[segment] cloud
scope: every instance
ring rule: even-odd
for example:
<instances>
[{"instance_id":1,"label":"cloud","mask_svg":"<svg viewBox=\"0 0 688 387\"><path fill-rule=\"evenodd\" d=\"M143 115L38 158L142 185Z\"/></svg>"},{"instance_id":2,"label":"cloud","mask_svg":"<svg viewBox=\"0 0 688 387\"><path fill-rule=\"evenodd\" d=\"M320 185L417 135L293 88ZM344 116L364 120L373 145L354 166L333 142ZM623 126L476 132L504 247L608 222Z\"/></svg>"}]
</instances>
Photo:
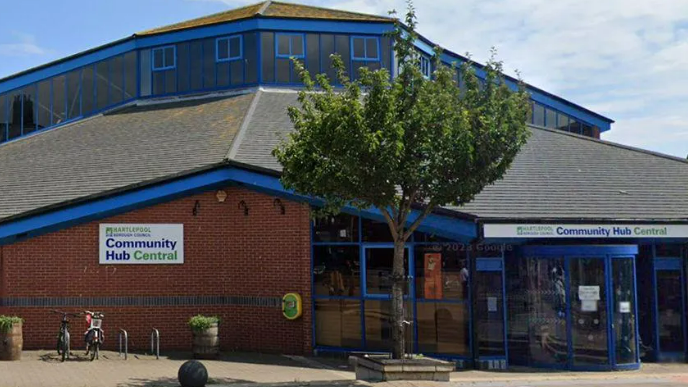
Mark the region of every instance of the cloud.
<instances>
[{"instance_id":1,"label":"cloud","mask_svg":"<svg viewBox=\"0 0 688 387\"><path fill-rule=\"evenodd\" d=\"M6 56L13 57L37 55L43 55L48 51L38 45L34 36L32 35L16 31L15 31L10 34L15 39L10 43L0 43L0 56Z\"/></svg>"},{"instance_id":2,"label":"cloud","mask_svg":"<svg viewBox=\"0 0 688 387\"><path fill-rule=\"evenodd\" d=\"M685 157L688 152L688 110L684 107L688 99L688 16L688 0L651 0L639 1L617 0L448 0L422 1L416 0L420 34L457 53L472 52L474 60L483 61L488 57L490 47L496 46L508 72L519 69L525 81L614 119L616 123L603 138ZM382 15L393 9L404 13L405 0L297 0L301 3ZM255 1L205 0L190 1L219 1L235 7Z\"/></svg>"}]
</instances>

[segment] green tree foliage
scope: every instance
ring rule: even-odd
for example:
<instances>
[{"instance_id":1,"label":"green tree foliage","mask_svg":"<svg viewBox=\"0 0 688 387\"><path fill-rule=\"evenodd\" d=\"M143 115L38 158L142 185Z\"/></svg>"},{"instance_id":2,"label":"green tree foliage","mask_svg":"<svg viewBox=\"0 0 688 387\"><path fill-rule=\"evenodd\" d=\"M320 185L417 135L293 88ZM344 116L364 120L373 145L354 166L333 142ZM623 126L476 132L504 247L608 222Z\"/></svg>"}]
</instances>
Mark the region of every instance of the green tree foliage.
<instances>
[{"instance_id":1,"label":"green tree foliage","mask_svg":"<svg viewBox=\"0 0 688 387\"><path fill-rule=\"evenodd\" d=\"M282 183L287 188L324 199L326 212L336 213L345 205L378 209L385 218L394 239L395 252L392 280L392 353L395 358L402 358L404 349L403 300L403 284L406 279L403 262L404 244L426 216L439 206L466 204L485 187L503 176L529 135L525 122L529 111L529 96L522 85L514 91L504 81L501 62L495 60L494 52L484 68L484 79L477 78L472 62L461 65L461 88L455 80L456 68L440 63L441 49L435 48L433 76L427 78L420 72L420 57L413 43L417 40L415 11L410 1L404 24L398 21L392 34L399 73L393 80L386 68L374 72L362 67L356 81L349 80L340 57L332 56L342 88L334 88L324 74L317 75L314 81L300 63L294 61L305 87L299 94L300 107L291 107L288 112L296 130L273 153L283 166Z\"/></svg>"}]
</instances>

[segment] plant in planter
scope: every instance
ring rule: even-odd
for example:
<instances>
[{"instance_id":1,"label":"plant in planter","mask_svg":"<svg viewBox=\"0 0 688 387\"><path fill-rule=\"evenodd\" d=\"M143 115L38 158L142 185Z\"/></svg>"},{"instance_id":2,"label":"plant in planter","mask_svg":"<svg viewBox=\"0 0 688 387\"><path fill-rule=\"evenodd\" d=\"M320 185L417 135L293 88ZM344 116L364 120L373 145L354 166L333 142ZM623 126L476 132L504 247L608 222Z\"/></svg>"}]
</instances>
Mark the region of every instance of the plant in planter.
<instances>
[{"instance_id":1,"label":"plant in planter","mask_svg":"<svg viewBox=\"0 0 688 387\"><path fill-rule=\"evenodd\" d=\"M23 319L15 316L6 316L0 315L0 360L20 360L23 344L23 340L22 329Z\"/></svg>"},{"instance_id":2,"label":"plant in planter","mask_svg":"<svg viewBox=\"0 0 688 387\"><path fill-rule=\"evenodd\" d=\"M190 318L188 324L192 331L193 335L193 354L194 358L207 359L217 358L219 354L219 344L218 327L221 320L215 316L204 316L199 314Z\"/></svg>"}]
</instances>

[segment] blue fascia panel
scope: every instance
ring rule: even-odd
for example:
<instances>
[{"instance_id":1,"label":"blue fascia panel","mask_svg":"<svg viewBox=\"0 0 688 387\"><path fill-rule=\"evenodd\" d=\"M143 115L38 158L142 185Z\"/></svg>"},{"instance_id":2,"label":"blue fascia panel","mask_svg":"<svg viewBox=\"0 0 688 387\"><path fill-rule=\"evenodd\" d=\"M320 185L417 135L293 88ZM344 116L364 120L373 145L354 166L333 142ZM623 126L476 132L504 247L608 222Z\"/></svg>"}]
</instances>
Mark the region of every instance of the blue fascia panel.
<instances>
[{"instance_id":1,"label":"blue fascia panel","mask_svg":"<svg viewBox=\"0 0 688 387\"><path fill-rule=\"evenodd\" d=\"M33 237L82 223L149 206L192 194L233 184L238 184L254 190L297 201L307 202L315 205L322 204L320 200L296 194L284 188L278 177L232 167L226 167L197 174L99 199L8 222L0 225L0 244L15 243L17 234L23 237ZM473 222L430 214L419 230L454 239L465 240L473 239L477 233L476 226ZM358 212L363 216L382 220L382 215L375 209ZM419 214L415 210L408 220L412 222ZM351 206L346 211L354 211Z\"/></svg>"},{"instance_id":2,"label":"blue fascia panel","mask_svg":"<svg viewBox=\"0 0 688 387\"><path fill-rule=\"evenodd\" d=\"M43 68L35 71L0 83L0 93L19 88L35 82L67 72L77 68L91 64L113 56L123 54L135 49L135 41L132 39L128 41L80 56L76 58L59 63L55 65Z\"/></svg>"},{"instance_id":3,"label":"blue fascia panel","mask_svg":"<svg viewBox=\"0 0 688 387\"><path fill-rule=\"evenodd\" d=\"M610 255L623 256L634 256L638 254L638 249L637 245L531 245L522 247L522 254L525 256L543 257L552 256L593 256L597 255L602 256Z\"/></svg>"}]
</instances>

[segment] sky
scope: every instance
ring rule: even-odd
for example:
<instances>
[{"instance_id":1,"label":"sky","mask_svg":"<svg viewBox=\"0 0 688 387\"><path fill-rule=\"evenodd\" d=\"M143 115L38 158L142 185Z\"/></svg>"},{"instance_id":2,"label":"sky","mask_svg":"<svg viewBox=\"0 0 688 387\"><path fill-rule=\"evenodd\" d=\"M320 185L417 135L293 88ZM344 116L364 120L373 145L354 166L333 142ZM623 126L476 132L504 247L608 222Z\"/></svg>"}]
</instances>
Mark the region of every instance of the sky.
<instances>
[{"instance_id":1,"label":"sky","mask_svg":"<svg viewBox=\"0 0 688 387\"><path fill-rule=\"evenodd\" d=\"M525 81L615 120L611 130L602 135L603 139L682 157L688 156L688 0L444 0L422 1L415 2L419 24L418 31L441 46L461 54L470 53L475 60L482 62L487 58L491 47L496 47L509 75L518 70ZM13 2L3 7L3 21L0 25L0 78L131 35L136 32L257 2L253 0L119 0L115 1L71 0L26 0ZM406 11L405 0L300 0L299 3L384 15L390 10Z\"/></svg>"}]
</instances>

